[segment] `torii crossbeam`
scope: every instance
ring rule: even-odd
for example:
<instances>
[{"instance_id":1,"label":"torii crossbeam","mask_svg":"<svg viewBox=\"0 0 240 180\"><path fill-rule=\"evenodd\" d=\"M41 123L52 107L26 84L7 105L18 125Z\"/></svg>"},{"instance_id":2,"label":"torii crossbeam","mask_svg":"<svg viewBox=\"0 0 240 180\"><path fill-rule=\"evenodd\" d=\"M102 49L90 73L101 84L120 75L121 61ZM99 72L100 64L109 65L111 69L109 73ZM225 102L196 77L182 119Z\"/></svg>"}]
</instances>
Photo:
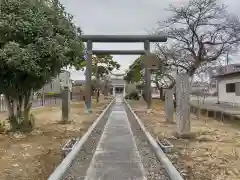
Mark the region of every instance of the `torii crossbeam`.
<instances>
[{"instance_id":1,"label":"torii crossbeam","mask_svg":"<svg viewBox=\"0 0 240 180\"><path fill-rule=\"evenodd\" d=\"M167 40L167 36L165 35L81 35L80 38L83 42L87 42L87 58L86 85L86 103L87 107L91 109L91 91L92 69L92 54L121 54L119 55L126 54L135 55L137 54L144 55L150 54L150 42L166 42ZM108 43L136 43L140 42L144 43L144 50L93 50L93 43L95 42ZM148 109L151 105L151 77L149 69L145 66L145 78L146 84L145 89L147 96Z\"/></svg>"}]
</instances>

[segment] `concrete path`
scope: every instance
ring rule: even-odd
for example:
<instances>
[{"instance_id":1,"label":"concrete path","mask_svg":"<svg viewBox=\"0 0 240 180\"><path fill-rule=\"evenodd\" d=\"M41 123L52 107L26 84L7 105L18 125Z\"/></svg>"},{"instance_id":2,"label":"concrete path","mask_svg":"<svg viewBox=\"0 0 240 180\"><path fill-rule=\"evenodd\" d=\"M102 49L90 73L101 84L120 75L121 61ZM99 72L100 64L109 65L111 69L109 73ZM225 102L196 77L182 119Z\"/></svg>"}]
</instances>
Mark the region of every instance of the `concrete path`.
<instances>
[{"instance_id":1,"label":"concrete path","mask_svg":"<svg viewBox=\"0 0 240 180\"><path fill-rule=\"evenodd\" d=\"M113 107L112 111L105 127L102 135L89 167L86 174L85 180L146 180L145 172L136 144L124 106L121 96L117 96L116 101Z\"/></svg>"}]
</instances>

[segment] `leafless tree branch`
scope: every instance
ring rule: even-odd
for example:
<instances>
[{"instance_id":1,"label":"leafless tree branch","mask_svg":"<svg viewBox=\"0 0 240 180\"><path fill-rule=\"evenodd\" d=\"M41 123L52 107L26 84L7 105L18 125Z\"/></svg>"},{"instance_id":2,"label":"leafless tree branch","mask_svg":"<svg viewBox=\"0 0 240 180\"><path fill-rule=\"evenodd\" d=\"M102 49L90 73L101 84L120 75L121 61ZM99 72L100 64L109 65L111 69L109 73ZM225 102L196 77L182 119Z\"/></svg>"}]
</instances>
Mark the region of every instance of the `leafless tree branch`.
<instances>
[{"instance_id":1,"label":"leafless tree branch","mask_svg":"<svg viewBox=\"0 0 240 180\"><path fill-rule=\"evenodd\" d=\"M188 4L180 7L170 6L168 10L173 15L164 22L158 22L159 27L154 34L159 34L163 32L167 32L170 40L171 45L165 46L156 44L156 50L159 57L165 66L174 67L178 68L180 71L185 72L192 76L197 72L197 73L210 66L213 62L217 61L223 57L228 53L234 53L238 49L240 41L240 22L237 17L228 13L225 5L219 5L216 0L190 0Z\"/></svg>"}]
</instances>

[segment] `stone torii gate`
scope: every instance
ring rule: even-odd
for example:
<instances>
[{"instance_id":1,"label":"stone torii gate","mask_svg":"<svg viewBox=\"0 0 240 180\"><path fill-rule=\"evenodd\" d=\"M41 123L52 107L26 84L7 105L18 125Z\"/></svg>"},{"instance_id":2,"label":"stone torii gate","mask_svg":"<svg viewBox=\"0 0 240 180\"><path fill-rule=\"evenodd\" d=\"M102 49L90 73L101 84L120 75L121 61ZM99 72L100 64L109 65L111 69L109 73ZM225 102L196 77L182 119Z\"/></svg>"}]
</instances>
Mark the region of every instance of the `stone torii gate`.
<instances>
[{"instance_id":1,"label":"stone torii gate","mask_svg":"<svg viewBox=\"0 0 240 180\"><path fill-rule=\"evenodd\" d=\"M93 54L100 55L108 54L117 55L145 55L146 57L151 54L150 51L150 42L166 42L167 40L167 36L153 35L84 35L80 36L80 38L83 42L87 42L87 56L86 77L86 104L89 109L91 109L91 91L92 69L92 56ZM144 50L93 50L93 43L95 42L108 43L136 43L140 42L144 43ZM146 84L145 85L146 96L148 107L149 109L151 105L151 77L149 68L145 65L144 70L145 68L145 73L144 75Z\"/></svg>"}]
</instances>

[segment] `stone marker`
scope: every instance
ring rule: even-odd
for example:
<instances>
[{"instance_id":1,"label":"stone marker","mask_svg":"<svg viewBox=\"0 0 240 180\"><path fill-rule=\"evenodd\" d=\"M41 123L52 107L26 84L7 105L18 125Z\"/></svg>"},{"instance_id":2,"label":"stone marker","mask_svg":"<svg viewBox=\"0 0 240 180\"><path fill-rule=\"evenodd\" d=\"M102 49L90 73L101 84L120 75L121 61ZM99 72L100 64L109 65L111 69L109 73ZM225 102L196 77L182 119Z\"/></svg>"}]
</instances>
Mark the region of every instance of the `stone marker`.
<instances>
[{"instance_id":1,"label":"stone marker","mask_svg":"<svg viewBox=\"0 0 240 180\"><path fill-rule=\"evenodd\" d=\"M166 89L165 100L165 105L164 109L165 115L167 122L173 123L173 116L174 110L173 95L173 89L168 89L167 91Z\"/></svg>"},{"instance_id":2,"label":"stone marker","mask_svg":"<svg viewBox=\"0 0 240 180\"><path fill-rule=\"evenodd\" d=\"M68 87L64 87L62 91L62 120L64 123L68 123L69 119L70 107L70 94L69 89Z\"/></svg>"},{"instance_id":3,"label":"stone marker","mask_svg":"<svg viewBox=\"0 0 240 180\"><path fill-rule=\"evenodd\" d=\"M178 74L177 78L176 79L176 100L177 104L176 111L177 132L181 135L181 134L185 134L190 133L190 106L189 101L190 87L189 76L186 74Z\"/></svg>"}]
</instances>

